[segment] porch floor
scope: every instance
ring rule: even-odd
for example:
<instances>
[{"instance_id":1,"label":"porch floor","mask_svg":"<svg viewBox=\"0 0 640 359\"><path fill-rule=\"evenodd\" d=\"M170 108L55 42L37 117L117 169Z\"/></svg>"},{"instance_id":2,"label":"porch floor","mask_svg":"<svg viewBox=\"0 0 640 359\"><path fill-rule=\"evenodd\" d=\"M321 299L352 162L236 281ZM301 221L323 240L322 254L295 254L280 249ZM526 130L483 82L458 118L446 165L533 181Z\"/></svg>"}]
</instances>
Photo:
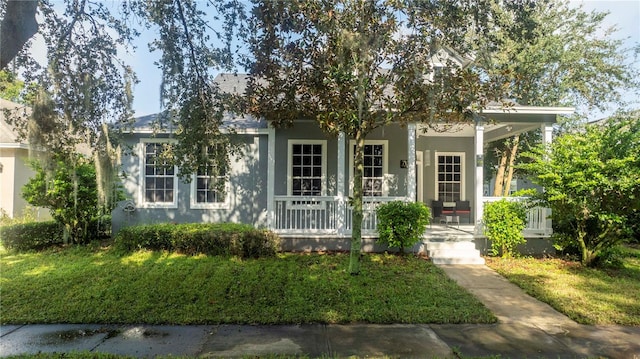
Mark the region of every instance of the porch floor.
<instances>
[{"instance_id":1,"label":"porch floor","mask_svg":"<svg viewBox=\"0 0 640 359\"><path fill-rule=\"evenodd\" d=\"M423 236L426 241L473 241L474 236L475 226L469 224L455 225L433 224L428 226Z\"/></svg>"}]
</instances>

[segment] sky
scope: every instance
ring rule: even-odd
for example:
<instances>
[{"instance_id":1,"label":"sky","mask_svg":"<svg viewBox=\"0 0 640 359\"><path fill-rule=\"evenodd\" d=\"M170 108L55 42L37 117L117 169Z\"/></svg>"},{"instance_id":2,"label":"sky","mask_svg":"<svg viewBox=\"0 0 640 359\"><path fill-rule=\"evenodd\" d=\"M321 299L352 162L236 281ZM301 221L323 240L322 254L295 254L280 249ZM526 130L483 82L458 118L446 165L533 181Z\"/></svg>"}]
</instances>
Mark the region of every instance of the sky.
<instances>
[{"instance_id":1,"label":"sky","mask_svg":"<svg viewBox=\"0 0 640 359\"><path fill-rule=\"evenodd\" d=\"M133 108L136 117L157 113L161 111L160 94L161 73L153 63L159 59L158 53L149 53L147 44L152 38L153 34L143 32L141 37L134 43L137 47L135 54L123 55L124 61L132 66L137 75L140 82L134 88L134 99ZM603 24L607 27L616 25L619 29L616 38L625 39L625 47L631 47L635 44L640 44L640 0L570 0L573 6L583 5L586 11L609 11L610 15L605 20ZM589 115L589 120L595 120L606 116L611 113L594 112ZM640 102L629 93L626 100L635 101L635 108L640 108ZM629 61L640 70L640 59L629 59Z\"/></svg>"}]
</instances>

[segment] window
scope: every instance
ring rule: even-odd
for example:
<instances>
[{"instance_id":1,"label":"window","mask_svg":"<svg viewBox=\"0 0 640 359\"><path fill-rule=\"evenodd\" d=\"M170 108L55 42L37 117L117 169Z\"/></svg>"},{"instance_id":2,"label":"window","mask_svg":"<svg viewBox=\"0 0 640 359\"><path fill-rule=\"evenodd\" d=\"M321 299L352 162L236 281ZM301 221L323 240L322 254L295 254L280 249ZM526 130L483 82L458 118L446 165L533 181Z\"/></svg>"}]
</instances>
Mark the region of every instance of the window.
<instances>
[{"instance_id":1,"label":"window","mask_svg":"<svg viewBox=\"0 0 640 359\"><path fill-rule=\"evenodd\" d=\"M464 200L463 185L464 154L448 153L439 153L437 156L437 187L438 199L444 202L452 202Z\"/></svg>"},{"instance_id":2,"label":"window","mask_svg":"<svg viewBox=\"0 0 640 359\"><path fill-rule=\"evenodd\" d=\"M175 177L175 167L162 157L164 149L164 144L157 142L142 142L144 153L142 157L143 163L142 167L144 171L143 184L143 195L142 202L146 204L167 206L165 205L176 205L177 201L177 181Z\"/></svg>"},{"instance_id":3,"label":"window","mask_svg":"<svg viewBox=\"0 0 640 359\"><path fill-rule=\"evenodd\" d=\"M324 195L326 190L324 184L325 180L326 162L326 141L304 140L289 140L289 164L288 168L289 188L289 194L293 196L320 196Z\"/></svg>"},{"instance_id":4,"label":"window","mask_svg":"<svg viewBox=\"0 0 640 359\"><path fill-rule=\"evenodd\" d=\"M364 146L363 169L363 196L384 196L388 193L385 184L385 176L387 173L387 155L386 150L388 141L384 140L385 141L366 141ZM352 140L351 150L351 172L352 170L351 178L353 178L355 149L355 144Z\"/></svg>"},{"instance_id":5,"label":"window","mask_svg":"<svg viewBox=\"0 0 640 359\"><path fill-rule=\"evenodd\" d=\"M226 202L228 189L226 187L228 178L224 169L220 169L220 171L216 171L216 164L208 162L198 167L197 172L195 173L191 191L192 195L191 203L193 208L211 208L222 207ZM212 158L216 151L223 149L216 146L209 146L205 148L205 159Z\"/></svg>"}]
</instances>

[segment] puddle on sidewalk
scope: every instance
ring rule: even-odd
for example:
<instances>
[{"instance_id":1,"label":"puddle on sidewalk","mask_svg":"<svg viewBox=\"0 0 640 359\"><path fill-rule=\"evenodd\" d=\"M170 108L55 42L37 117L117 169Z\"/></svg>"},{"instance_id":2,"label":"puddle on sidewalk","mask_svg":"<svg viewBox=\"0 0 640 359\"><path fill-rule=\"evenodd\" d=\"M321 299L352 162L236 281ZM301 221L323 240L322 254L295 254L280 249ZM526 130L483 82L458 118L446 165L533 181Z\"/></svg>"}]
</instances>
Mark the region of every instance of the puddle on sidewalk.
<instances>
[{"instance_id":1,"label":"puddle on sidewalk","mask_svg":"<svg viewBox=\"0 0 640 359\"><path fill-rule=\"evenodd\" d=\"M87 339L96 335L102 335L106 334L106 339L114 337L120 334L118 330L103 328L98 329L79 329L55 331L42 335L42 344L51 345L62 345L73 341Z\"/></svg>"}]
</instances>

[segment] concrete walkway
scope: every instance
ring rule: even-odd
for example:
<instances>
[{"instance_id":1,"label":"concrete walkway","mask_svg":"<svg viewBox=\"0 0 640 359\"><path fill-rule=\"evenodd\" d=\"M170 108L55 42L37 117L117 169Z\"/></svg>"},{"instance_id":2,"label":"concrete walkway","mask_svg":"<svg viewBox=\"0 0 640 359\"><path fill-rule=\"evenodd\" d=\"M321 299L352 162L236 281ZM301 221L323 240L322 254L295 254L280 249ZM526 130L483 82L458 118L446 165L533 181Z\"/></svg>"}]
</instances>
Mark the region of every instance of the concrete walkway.
<instances>
[{"instance_id":1,"label":"concrete walkway","mask_svg":"<svg viewBox=\"0 0 640 359\"><path fill-rule=\"evenodd\" d=\"M139 357L173 356L222 357L265 356L272 354L305 355L312 357L345 357L452 358L500 355L505 358L599 358L640 359L640 327L604 326L600 327L580 325L570 320L547 305L532 298L484 265L442 265L442 269L452 278L479 298L499 319L498 324L486 325L399 325L368 325L364 324L342 325L313 324L309 325L249 326L237 325L181 326L119 325L101 325L79 324L55 325L0 326L0 356L44 352L92 351Z\"/></svg>"}]
</instances>

